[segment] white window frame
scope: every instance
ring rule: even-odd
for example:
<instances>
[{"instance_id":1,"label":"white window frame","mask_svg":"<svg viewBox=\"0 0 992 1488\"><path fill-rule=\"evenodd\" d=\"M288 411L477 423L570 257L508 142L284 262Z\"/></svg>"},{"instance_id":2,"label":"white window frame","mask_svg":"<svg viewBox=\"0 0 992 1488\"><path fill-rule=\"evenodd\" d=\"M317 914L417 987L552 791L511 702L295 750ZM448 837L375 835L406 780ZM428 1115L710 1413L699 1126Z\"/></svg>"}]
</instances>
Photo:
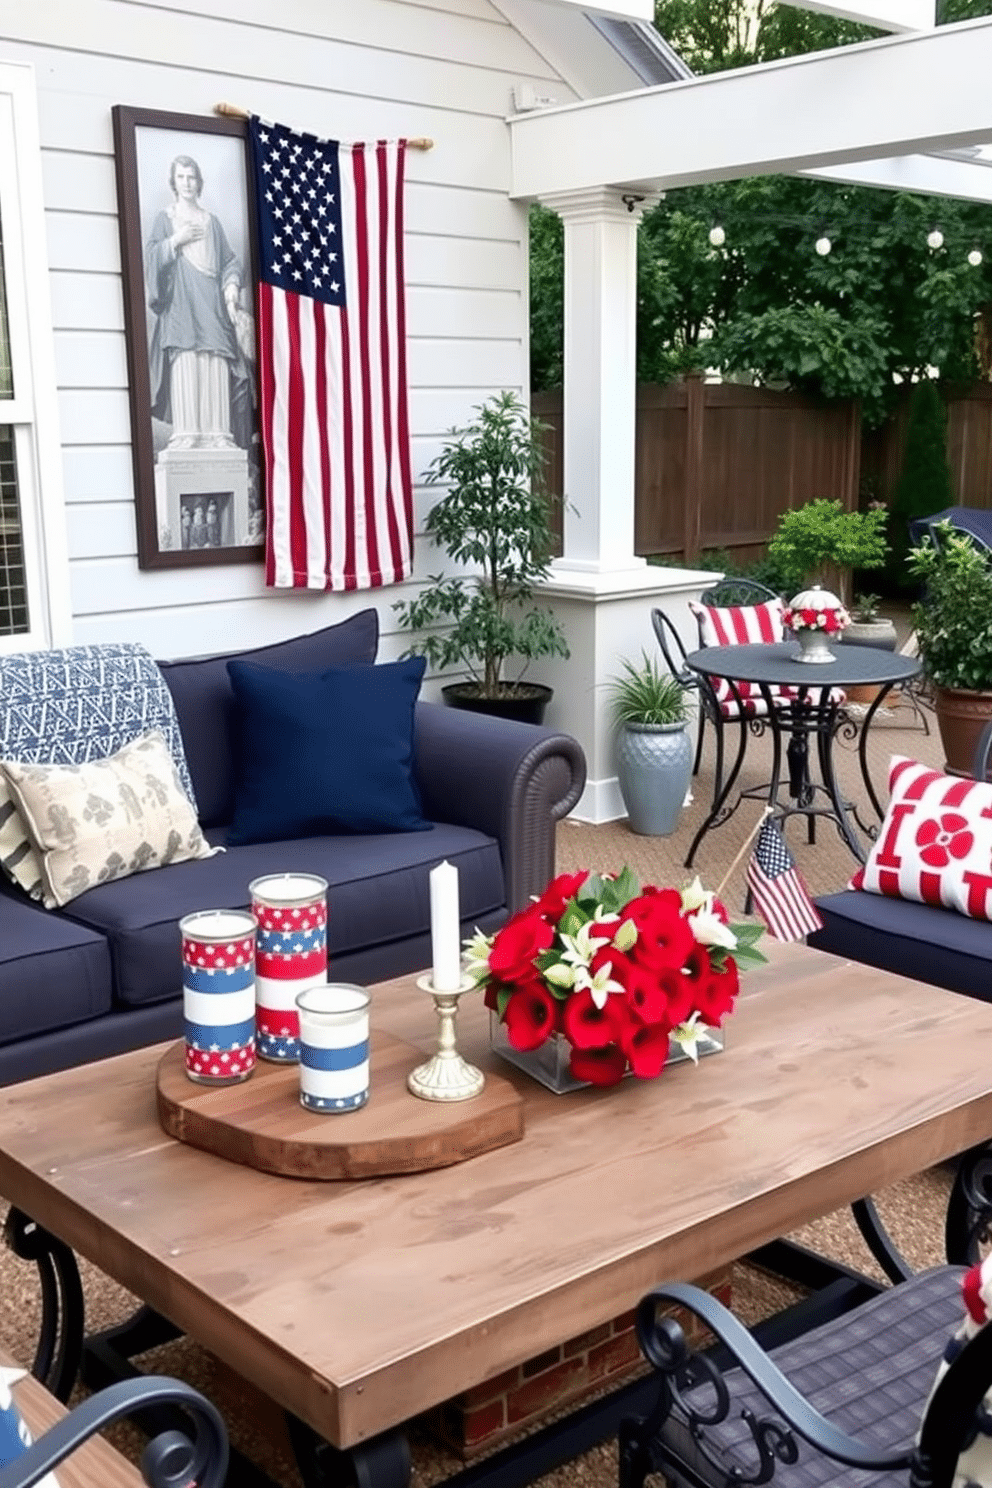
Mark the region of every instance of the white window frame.
<instances>
[{"instance_id":1,"label":"white window frame","mask_svg":"<svg viewBox=\"0 0 992 1488\"><path fill-rule=\"evenodd\" d=\"M29 630L12 636L0 636L0 654L70 643L73 634L56 381L36 87L31 66L0 61L0 210L2 217L5 280L14 390L13 399L0 398L0 423L13 427L27 596Z\"/></svg>"}]
</instances>

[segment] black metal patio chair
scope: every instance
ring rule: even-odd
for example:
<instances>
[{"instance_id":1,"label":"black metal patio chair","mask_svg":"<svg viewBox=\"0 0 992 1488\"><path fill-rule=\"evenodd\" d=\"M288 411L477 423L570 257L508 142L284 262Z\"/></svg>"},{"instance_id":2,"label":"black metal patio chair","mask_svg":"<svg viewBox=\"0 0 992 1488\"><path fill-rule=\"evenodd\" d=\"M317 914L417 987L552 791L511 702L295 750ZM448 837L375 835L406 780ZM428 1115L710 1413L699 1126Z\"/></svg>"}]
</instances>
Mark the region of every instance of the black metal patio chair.
<instances>
[{"instance_id":1,"label":"black metal patio chair","mask_svg":"<svg viewBox=\"0 0 992 1488\"><path fill-rule=\"evenodd\" d=\"M960 1454L985 1438L989 1472L977 1474L985 1488L992 1477L992 1417L984 1400L992 1384L992 1327L961 1328L966 1311L961 1289L968 1267L950 1263L913 1276L879 1227L872 1248L895 1284L813 1328L767 1349L714 1297L691 1284L667 1283L646 1294L637 1311L637 1332L642 1352L655 1371L657 1397L645 1415L627 1417L620 1425L620 1488L640 1488L649 1474L659 1474L675 1488L729 1488L774 1482L781 1488L947 1488L976 1477L974 1456L957 1467ZM964 1154L948 1208L945 1240L949 1258L976 1266L970 1280L969 1315L976 1295L987 1295L992 1279L992 1262L979 1273L976 1261L992 1209L990 1148ZM705 1325L715 1343L694 1352L670 1310L685 1308ZM858 1222L878 1219L867 1199ZM942 1361L948 1368L935 1386Z\"/></svg>"},{"instance_id":2,"label":"black metal patio chair","mask_svg":"<svg viewBox=\"0 0 992 1488\"><path fill-rule=\"evenodd\" d=\"M169 1377L148 1375L113 1384L88 1397L40 1435L23 1453L0 1465L0 1488L28 1488L56 1469L82 1445L117 1421L151 1411L156 1422L164 1411L178 1424L158 1424L142 1455L141 1476L149 1488L222 1488L227 1478L229 1456L228 1439L223 1419L208 1399L186 1383Z\"/></svg>"}]
</instances>

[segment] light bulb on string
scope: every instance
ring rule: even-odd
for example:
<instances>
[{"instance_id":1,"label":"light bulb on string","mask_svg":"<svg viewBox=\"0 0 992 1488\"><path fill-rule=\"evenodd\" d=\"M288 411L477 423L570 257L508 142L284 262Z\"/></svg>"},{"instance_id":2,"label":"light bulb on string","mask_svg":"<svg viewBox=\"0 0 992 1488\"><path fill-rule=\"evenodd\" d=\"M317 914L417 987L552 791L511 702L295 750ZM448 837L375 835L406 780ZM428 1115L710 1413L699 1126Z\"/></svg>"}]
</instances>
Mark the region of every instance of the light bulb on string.
<instances>
[{"instance_id":1,"label":"light bulb on string","mask_svg":"<svg viewBox=\"0 0 992 1488\"><path fill-rule=\"evenodd\" d=\"M714 223L709 232L708 237L710 244L714 247L718 248L723 246L726 240L726 236L725 231L719 223Z\"/></svg>"},{"instance_id":2,"label":"light bulb on string","mask_svg":"<svg viewBox=\"0 0 992 1488\"><path fill-rule=\"evenodd\" d=\"M967 262L973 267L977 267L983 262L983 256L981 252L978 248L974 248L967 254Z\"/></svg>"},{"instance_id":3,"label":"light bulb on string","mask_svg":"<svg viewBox=\"0 0 992 1488\"><path fill-rule=\"evenodd\" d=\"M819 256L824 257L829 255L832 249L832 243L829 237L825 233L815 241L815 251Z\"/></svg>"},{"instance_id":4,"label":"light bulb on string","mask_svg":"<svg viewBox=\"0 0 992 1488\"><path fill-rule=\"evenodd\" d=\"M933 251L939 250L944 245L944 238L943 234L938 227L934 227L928 234L926 239L928 247Z\"/></svg>"}]
</instances>

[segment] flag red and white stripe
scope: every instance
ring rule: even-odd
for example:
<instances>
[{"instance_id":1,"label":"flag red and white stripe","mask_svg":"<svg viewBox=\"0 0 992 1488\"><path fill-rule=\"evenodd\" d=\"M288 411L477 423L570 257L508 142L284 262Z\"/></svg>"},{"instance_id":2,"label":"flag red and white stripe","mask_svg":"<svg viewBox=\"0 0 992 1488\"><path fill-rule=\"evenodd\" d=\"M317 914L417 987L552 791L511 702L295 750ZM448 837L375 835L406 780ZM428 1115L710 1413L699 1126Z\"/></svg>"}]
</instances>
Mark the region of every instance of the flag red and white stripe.
<instances>
[{"instance_id":1,"label":"flag red and white stripe","mask_svg":"<svg viewBox=\"0 0 992 1488\"><path fill-rule=\"evenodd\" d=\"M796 867L794 859L775 820L768 816L761 826L754 851L748 864L746 878L755 906L773 937L783 941L796 941L822 927L823 922Z\"/></svg>"},{"instance_id":2,"label":"flag red and white stripe","mask_svg":"<svg viewBox=\"0 0 992 1488\"><path fill-rule=\"evenodd\" d=\"M258 340L261 432L266 476L266 580L271 586L339 590L362 589L399 582L412 570L413 520L406 381L403 246L404 140L344 145L252 117L249 125L259 232Z\"/></svg>"}]
</instances>

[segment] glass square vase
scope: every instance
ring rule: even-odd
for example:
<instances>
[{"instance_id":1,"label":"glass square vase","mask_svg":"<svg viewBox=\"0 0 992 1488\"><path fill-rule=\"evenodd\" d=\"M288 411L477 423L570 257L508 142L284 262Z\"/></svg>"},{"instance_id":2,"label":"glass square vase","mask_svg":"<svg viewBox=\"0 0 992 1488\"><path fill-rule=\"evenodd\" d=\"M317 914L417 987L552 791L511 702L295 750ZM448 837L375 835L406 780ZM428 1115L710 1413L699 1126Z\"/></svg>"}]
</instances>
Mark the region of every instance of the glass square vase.
<instances>
[{"instance_id":1,"label":"glass square vase","mask_svg":"<svg viewBox=\"0 0 992 1488\"><path fill-rule=\"evenodd\" d=\"M562 1033L554 1033L534 1050L519 1050L510 1043L505 1025L494 1010L490 1010L490 1042L492 1050L556 1094L566 1094L589 1086L591 1082L578 1079L570 1071L571 1045ZM710 1028L698 1039L696 1052L699 1057L722 1051L726 1043L725 1028ZM671 1041L665 1067L690 1061L690 1057L679 1043ZM631 1077L632 1072L628 1070L623 1078Z\"/></svg>"}]
</instances>

